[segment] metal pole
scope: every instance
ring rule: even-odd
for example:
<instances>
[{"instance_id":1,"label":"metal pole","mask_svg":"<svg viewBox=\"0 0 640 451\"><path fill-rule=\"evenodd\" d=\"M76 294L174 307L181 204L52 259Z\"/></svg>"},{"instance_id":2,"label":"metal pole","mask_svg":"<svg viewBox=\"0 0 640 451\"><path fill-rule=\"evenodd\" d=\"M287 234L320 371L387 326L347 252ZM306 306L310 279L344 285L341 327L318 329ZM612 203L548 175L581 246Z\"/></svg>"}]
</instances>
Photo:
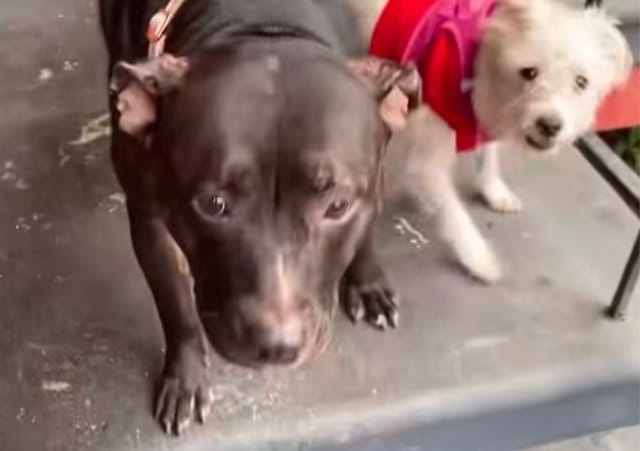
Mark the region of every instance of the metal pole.
<instances>
[{"instance_id":1,"label":"metal pole","mask_svg":"<svg viewBox=\"0 0 640 451\"><path fill-rule=\"evenodd\" d=\"M602 4L602 0L586 0L586 2L585 7L589 8L590 7L600 7Z\"/></svg>"},{"instance_id":2,"label":"metal pole","mask_svg":"<svg viewBox=\"0 0 640 451\"><path fill-rule=\"evenodd\" d=\"M625 313L629 303L640 272L640 232L639 232L622 276L611 304L607 310L607 314L614 319L624 319Z\"/></svg>"},{"instance_id":3,"label":"metal pole","mask_svg":"<svg viewBox=\"0 0 640 451\"><path fill-rule=\"evenodd\" d=\"M606 313L612 318L620 320L624 319L625 314L640 273L640 232L639 232L632 249L631 254L628 260L612 301ZM597 8L601 7L603 0L586 0L585 7L590 8L594 7Z\"/></svg>"}]
</instances>

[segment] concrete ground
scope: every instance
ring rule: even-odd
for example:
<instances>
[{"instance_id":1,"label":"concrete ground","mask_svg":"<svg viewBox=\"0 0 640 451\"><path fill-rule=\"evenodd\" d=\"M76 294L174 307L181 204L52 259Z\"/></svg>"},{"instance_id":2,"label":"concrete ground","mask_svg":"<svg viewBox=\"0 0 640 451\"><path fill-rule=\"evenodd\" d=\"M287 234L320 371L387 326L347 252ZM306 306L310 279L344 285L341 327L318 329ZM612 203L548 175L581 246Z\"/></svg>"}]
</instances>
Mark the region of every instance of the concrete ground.
<instances>
[{"instance_id":1,"label":"concrete ground","mask_svg":"<svg viewBox=\"0 0 640 451\"><path fill-rule=\"evenodd\" d=\"M527 451L635 451L640 450L640 428L636 427L631 427L589 436L577 439L567 440L539 447L531 448Z\"/></svg>"},{"instance_id":2,"label":"concrete ground","mask_svg":"<svg viewBox=\"0 0 640 451\"><path fill-rule=\"evenodd\" d=\"M571 149L550 161L527 161L515 154L507 163L509 176L527 209L519 216L503 217L487 212L471 200L473 214L487 237L493 242L509 273L503 283L489 288L473 283L455 268L432 237L430 220L409 209L390 211L379 226L382 253L403 299L401 329L383 335L340 318L331 348L314 363L295 371L268 370L255 373L219 362L214 367L216 403L210 421L179 439L165 437L150 416L153 387L161 369L163 345L155 309L130 250L122 194L113 179L106 148L104 57L97 30L94 2L81 0L4 0L0 6L0 60L2 64L0 139L0 379L0 450L71 450L322 449L338 446L366 450L420 449L487 449L484 443L495 443L491 451L515 449L537 444L531 438L557 440L624 425L637 402L640 363L639 292L627 322L613 323L600 314L612 295L638 229L636 218L578 154ZM467 415L489 416L496 412L505 429L491 435L481 429L444 426ZM527 411L536 411L535 422L510 421L509 412ZM455 443L447 448L430 447L424 443ZM415 430L433 431L425 435L408 433Z\"/></svg>"}]
</instances>

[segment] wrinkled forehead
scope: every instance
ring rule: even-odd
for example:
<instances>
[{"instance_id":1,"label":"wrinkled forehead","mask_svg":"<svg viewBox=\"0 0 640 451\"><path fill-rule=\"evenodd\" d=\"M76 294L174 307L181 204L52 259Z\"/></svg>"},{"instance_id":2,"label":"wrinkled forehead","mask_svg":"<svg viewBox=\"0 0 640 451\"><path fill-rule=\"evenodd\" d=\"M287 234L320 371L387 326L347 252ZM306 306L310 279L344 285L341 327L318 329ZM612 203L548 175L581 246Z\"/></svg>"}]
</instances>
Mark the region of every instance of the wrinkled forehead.
<instances>
[{"instance_id":1,"label":"wrinkled forehead","mask_svg":"<svg viewBox=\"0 0 640 451\"><path fill-rule=\"evenodd\" d=\"M293 179L312 179L323 178L339 179L347 183L373 175L378 157L382 126L373 97L361 83L336 61L326 58L305 61L273 53L244 53L236 51L213 55L195 63L183 86L166 101L162 120L177 138L167 145L179 151L169 150L183 167L189 159L192 172L219 179L234 177L249 179L268 174L278 174Z\"/></svg>"}]
</instances>

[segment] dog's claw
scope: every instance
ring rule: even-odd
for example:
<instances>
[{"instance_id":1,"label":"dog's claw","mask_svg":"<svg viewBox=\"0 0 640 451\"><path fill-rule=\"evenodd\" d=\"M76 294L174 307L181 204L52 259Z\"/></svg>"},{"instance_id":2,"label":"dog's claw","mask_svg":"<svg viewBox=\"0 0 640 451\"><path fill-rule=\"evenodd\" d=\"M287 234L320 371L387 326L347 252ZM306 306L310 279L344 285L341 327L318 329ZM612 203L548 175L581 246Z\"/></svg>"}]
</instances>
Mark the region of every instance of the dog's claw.
<instances>
[{"instance_id":1,"label":"dog's claw","mask_svg":"<svg viewBox=\"0 0 640 451\"><path fill-rule=\"evenodd\" d=\"M386 330L387 326L387 321L383 314L378 314L375 318L371 323L374 327L379 329L383 331Z\"/></svg>"},{"instance_id":2,"label":"dog's claw","mask_svg":"<svg viewBox=\"0 0 640 451\"><path fill-rule=\"evenodd\" d=\"M169 434L174 433L179 436L187 429L195 418L197 402L198 418L202 424L210 407L210 403L206 404L196 400L196 393L203 388L192 388L194 383L199 384L193 381L188 383L177 378L173 377L166 377L159 394L156 409L156 418L162 425L165 433Z\"/></svg>"},{"instance_id":3,"label":"dog's claw","mask_svg":"<svg viewBox=\"0 0 640 451\"><path fill-rule=\"evenodd\" d=\"M167 389L167 386L163 383L157 395L156 399L156 403L155 407L154 416L157 420L161 419L164 407Z\"/></svg>"},{"instance_id":4,"label":"dog's claw","mask_svg":"<svg viewBox=\"0 0 640 451\"><path fill-rule=\"evenodd\" d=\"M352 316L354 322L358 322L363 320L365 316L365 311L362 305L363 304L359 304L353 308L351 312Z\"/></svg>"},{"instance_id":5,"label":"dog's claw","mask_svg":"<svg viewBox=\"0 0 640 451\"><path fill-rule=\"evenodd\" d=\"M399 320L398 302L392 290L380 283L375 283L370 285L360 286L352 286L348 289L344 300L347 313L352 321L357 322L364 319L368 324L377 329L383 331L390 327L393 328L397 327Z\"/></svg>"},{"instance_id":6,"label":"dog's claw","mask_svg":"<svg viewBox=\"0 0 640 451\"><path fill-rule=\"evenodd\" d=\"M211 406L213 402L213 394L211 390L207 390L206 392L202 390L198 390L196 397L197 410L198 414L198 419L201 424L204 424L209 415L211 410Z\"/></svg>"},{"instance_id":7,"label":"dog's claw","mask_svg":"<svg viewBox=\"0 0 640 451\"><path fill-rule=\"evenodd\" d=\"M189 426L193 417L195 405L195 396L191 395L189 399L185 399L184 397L179 401L176 413L176 417L175 421L176 429L175 431L177 435L181 435Z\"/></svg>"},{"instance_id":8,"label":"dog's claw","mask_svg":"<svg viewBox=\"0 0 640 451\"><path fill-rule=\"evenodd\" d=\"M177 357L167 362L167 367L157 397L155 412L156 419L162 426L166 434L182 435L197 418L202 424L209 413L213 398L209 385L208 372L202 361L202 352L194 352L195 347L186 347Z\"/></svg>"},{"instance_id":9,"label":"dog's claw","mask_svg":"<svg viewBox=\"0 0 640 451\"><path fill-rule=\"evenodd\" d=\"M182 420L178 421L177 425L176 434L181 436L183 432L187 429L191 422L191 418L183 418Z\"/></svg>"},{"instance_id":10,"label":"dog's claw","mask_svg":"<svg viewBox=\"0 0 640 451\"><path fill-rule=\"evenodd\" d=\"M397 328L399 325L399 314L398 310L394 310L390 312L388 316L389 324L392 328Z\"/></svg>"},{"instance_id":11,"label":"dog's claw","mask_svg":"<svg viewBox=\"0 0 640 451\"><path fill-rule=\"evenodd\" d=\"M203 406L198 409L198 419L201 424L204 424L210 413L210 407L208 406Z\"/></svg>"},{"instance_id":12,"label":"dog's claw","mask_svg":"<svg viewBox=\"0 0 640 451\"><path fill-rule=\"evenodd\" d=\"M363 304L359 298L357 292L353 289L349 289L344 300L347 313L348 317L355 323L359 322L365 318L365 309Z\"/></svg>"}]
</instances>

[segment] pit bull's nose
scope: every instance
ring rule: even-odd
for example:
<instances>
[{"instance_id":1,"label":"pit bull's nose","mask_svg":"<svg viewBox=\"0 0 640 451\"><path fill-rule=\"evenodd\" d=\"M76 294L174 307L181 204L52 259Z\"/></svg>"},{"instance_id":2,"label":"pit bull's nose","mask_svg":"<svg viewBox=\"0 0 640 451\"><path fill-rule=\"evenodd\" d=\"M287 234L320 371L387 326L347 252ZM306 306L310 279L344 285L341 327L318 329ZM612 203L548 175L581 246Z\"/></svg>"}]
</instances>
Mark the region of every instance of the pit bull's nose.
<instances>
[{"instance_id":1,"label":"pit bull's nose","mask_svg":"<svg viewBox=\"0 0 640 451\"><path fill-rule=\"evenodd\" d=\"M282 316L271 315L267 314L257 323L253 325L252 336L258 360L263 364L290 364L295 362L298 358L304 345L304 333L301 319L296 315L290 314Z\"/></svg>"},{"instance_id":2,"label":"pit bull's nose","mask_svg":"<svg viewBox=\"0 0 640 451\"><path fill-rule=\"evenodd\" d=\"M300 347L281 344L274 344L276 345L267 346L260 348L258 352L258 357L261 362L267 364L290 364L295 362L298 358L300 351Z\"/></svg>"},{"instance_id":3,"label":"pit bull's nose","mask_svg":"<svg viewBox=\"0 0 640 451\"><path fill-rule=\"evenodd\" d=\"M539 133L543 136L547 138L552 138L556 137L561 130L563 125L560 117L552 115L540 117L536 120L535 125Z\"/></svg>"}]
</instances>

